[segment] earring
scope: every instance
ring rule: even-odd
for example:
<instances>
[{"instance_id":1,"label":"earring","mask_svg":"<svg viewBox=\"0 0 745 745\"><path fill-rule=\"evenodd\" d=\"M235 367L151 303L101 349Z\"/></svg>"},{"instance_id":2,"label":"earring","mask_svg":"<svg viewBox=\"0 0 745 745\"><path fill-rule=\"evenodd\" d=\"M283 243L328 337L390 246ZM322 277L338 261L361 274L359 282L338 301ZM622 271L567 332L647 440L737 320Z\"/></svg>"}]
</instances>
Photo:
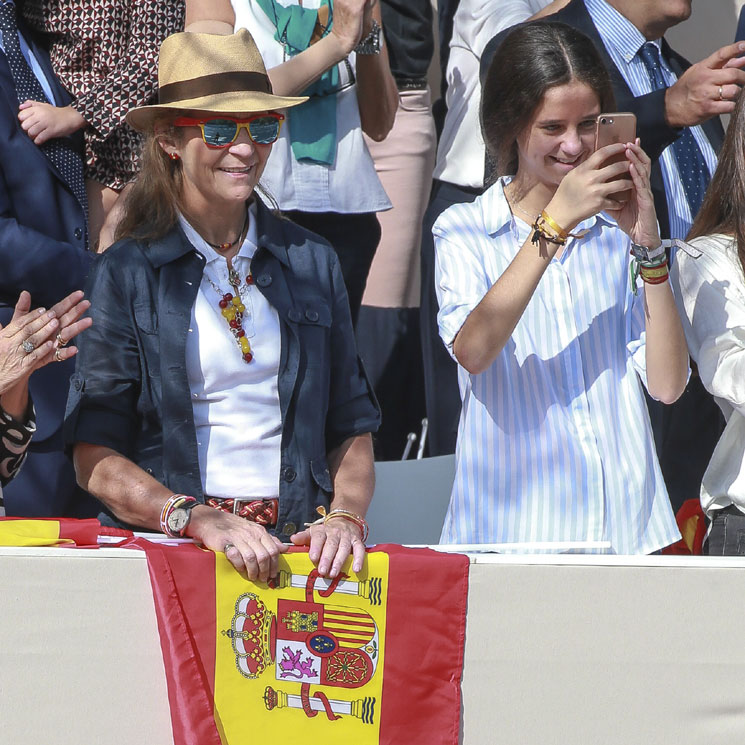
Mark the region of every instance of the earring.
<instances>
[{"instance_id":1,"label":"earring","mask_svg":"<svg viewBox=\"0 0 745 745\"><path fill-rule=\"evenodd\" d=\"M172 152L168 154L168 157L173 161L179 160L179 156L180 157L176 152Z\"/></svg>"}]
</instances>

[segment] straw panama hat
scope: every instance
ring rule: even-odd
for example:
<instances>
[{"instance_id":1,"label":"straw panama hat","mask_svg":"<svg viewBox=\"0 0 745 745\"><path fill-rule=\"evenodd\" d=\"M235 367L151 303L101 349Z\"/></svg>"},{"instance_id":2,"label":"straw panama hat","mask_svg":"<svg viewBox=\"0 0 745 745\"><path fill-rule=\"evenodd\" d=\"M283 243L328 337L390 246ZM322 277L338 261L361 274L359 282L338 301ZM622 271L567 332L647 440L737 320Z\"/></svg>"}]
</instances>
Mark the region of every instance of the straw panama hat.
<instances>
[{"instance_id":1,"label":"straw panama hat","mask_svg":"<svg viewBox=\"0 0 745 745\"><path fill-rule=\"evenodd\" d=\"M305 102L308 97L285 97L272 95L269 78L259 51L249 32L244 28L231 35L184 32L174 34L166 38L160 47L158 67L158 104L133 108L126 116L127 123L134 129L142 132L149 131L157 117L168 112L189 111L251 113L291 107Z\"/></svg>"}]
</instances>

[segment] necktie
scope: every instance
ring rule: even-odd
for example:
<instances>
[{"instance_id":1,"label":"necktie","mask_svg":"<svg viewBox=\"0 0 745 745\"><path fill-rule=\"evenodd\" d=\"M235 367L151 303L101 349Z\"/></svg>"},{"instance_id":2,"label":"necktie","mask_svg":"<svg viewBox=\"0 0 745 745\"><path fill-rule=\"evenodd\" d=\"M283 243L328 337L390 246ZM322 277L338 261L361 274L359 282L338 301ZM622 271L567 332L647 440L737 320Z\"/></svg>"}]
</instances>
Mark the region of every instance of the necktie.
<instances>
[{"instance_id":1,"label":"necktie","mask_svg":"<svg viewBox=\"0 0 745 745\"><path fill-rule=\"evenodd\" d=\"M706 163L690 128L686 127L682 131L681 136L672 143L673 153L677 164L683 187L691 212L691 217L695 218L703 200L710 176ZM639 49L639 55L647 70L653 89L659 90L667 87L661 68L660 52L657 46L651 42L647 42Z\"/></svg>"},{"instance_id":2,"label":"necktie","mask_svg":"<svg viewBox=\"0 0 745 745\"><path fill-rule=\"evenodd\" d=\"M0 29L2 33L3 46L15 85L18 101L32 100L49 103L41 85L23 55L19 40L15 5L11 2L0 2ZM40 146L81 205L87 218L87 200L84 181L82 160L74 148L69 138L56 138Z\"/></svg>"}]
</instances>

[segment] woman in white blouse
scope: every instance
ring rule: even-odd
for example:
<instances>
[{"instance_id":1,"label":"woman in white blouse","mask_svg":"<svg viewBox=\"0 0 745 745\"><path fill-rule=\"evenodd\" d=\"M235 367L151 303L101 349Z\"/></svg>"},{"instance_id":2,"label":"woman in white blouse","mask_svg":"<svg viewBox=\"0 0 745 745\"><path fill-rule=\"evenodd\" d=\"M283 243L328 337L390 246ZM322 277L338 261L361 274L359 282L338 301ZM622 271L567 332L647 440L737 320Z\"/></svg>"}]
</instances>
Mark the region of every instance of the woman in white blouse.
<instances>
[{"instance_id":1,"label":"woman in white blouse","mask_svg":"<svg viewBox=\"0 0 745 745\"><path fill-rule=\"evenodd\" d=\"M678 535L655 453L639 375L653 397L671 403L682 393L688 372L685 342L667 277L667 259L661 245L649 182L650 161L637 142L612 144L593 153L596 118L614 107L608 76L589 38L561 23L540 23L520 27L506 37L485 78L481 115L486 143L502 178L472 203L452 206L434 225L439 334L459 364L459 380L463 404L458 434L456 479L442 537L443 542L512 544L515 550L602 549L617 553L651 553L676 540ZM632 247L641 260L641 282L629 281Z\"/></svg>"},{"instance_id":2,"label":"woman in white blouse","mask_svg":"<svg viewBox=\"0 0 745 745\"><path fill-rule=\"evenodd\" d=\"M254 38L267 67L274 94L282 96L308 95L308 102L287 113L287 121L264 170L263 183L268 194L290 219L327 239L338 255L355 325L370 265L380 238L380 227L375 213L392 207L376 174L374 165L364 142L363 132L376 141L384 139L394 123L398 94L381 31L382 20L375 0L337 0L332 4L327 0L188 0L186 22L188 30L220 31L219 23L229 31L246 28Z\"/></svg>"},{"instance_id":3,"label":"woman in white blouse","mask_svg":"<svg viewBox=\"0 0 745 745\"><path fill-rule=\"evenodd\" d=\"M725 417L727 424L704 475L701 490L702 508L711 521L704 551L713 555L745 555L745 96L740 95L719 157L718 166L688 238L690 244L678 252L672 275L689 350L704 385L715 398Z\"/></svg>"}]
</instances>

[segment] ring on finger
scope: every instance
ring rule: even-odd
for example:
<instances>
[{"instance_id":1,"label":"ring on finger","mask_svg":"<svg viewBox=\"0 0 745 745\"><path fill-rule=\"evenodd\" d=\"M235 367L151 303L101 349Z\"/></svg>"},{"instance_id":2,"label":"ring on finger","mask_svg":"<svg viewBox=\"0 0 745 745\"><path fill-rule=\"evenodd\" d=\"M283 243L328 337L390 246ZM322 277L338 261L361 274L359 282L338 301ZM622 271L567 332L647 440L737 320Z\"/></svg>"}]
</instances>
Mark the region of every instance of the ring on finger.
<instances>
[{"instance_id":1,"label":"ring on finger","mask_svg":"<svg viewBox=\"0 0 745 745\"><path fill-rule=\"evenodd\" d=\"M228 550L235 547L233 543L232 543L229 542L225 544L223 549L223 553L227 553Z\"/></svg>"},{"instance_id":2,"label":"ring on finger","mask_svg":"<svg viewBox=\"0 0 745 745\"><path fill-rule=\"evenodd\" d=\"M60 354L60 352L59 348L55 349L54 356L54 360L57 362L62 362L63 360Z\"/></svg>"},{"instance_id":3,"label":"ring on finger","mask_svg":"<svg viewBox=\"0 0 745 745\"><path fill-rule=\"evenodd\" d=\"M724 100L723 93L723 86L719 85L718 88L718 97L720 101L723 101Z\"/></svg>"},{"instance_id":4,"label":"ring on finger","mask_svg":"<svg viewBox=\"0 0 745 745\"><path fill-rule=\"evenodd\" d=\"M33 342L29 339L27 339L22 342L21 346L26 354L31 354L35 349Z\"/></svg>"},{"instance_id":5,"label":"ring on finger","mask_svg":"<svg viewBox=\"0 0 745 745\"><path fill-rule=\"evenodd\" d=\"M63 339L60 332L56 336L57 343L58 347L65 347L69 342L69 340L63 340Z\"/></svg>"}]
</instances>

